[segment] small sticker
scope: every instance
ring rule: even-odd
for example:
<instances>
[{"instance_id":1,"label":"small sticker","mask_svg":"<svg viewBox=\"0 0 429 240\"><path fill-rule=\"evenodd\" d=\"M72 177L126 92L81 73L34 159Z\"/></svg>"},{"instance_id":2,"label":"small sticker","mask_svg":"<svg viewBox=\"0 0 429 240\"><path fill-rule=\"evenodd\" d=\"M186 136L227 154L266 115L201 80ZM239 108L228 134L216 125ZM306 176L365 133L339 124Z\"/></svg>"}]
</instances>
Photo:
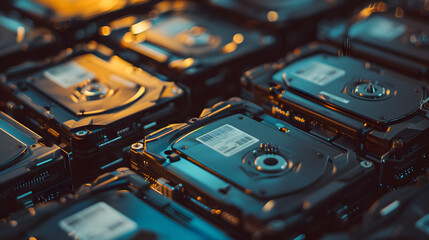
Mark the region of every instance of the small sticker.
<instances>
[{"instance_id":1,"label":"small sticker","mask_svg":"<svg viewBox=\"0 0 429 240\"><path fill-rule=\"evenodd\" d=\"M310 63L306 65L306 66L295 71L292 73L298 77L318 85L323 86L331 82L340 77L344 76L346 73L344 70L325 64L318 62L310 62Z\"/></svg>"},{"instance_id":2,"label":"small sticker","mask_svg":"<svg viewBox=\"0 0 429 240\"><path fill-rule=\"evenodd\" d=\"M195 139L221 154L227 157L229 157L250 146L259 141L259 140L252 136L228 124L226 124L209 132Z\"/></svg>"},{"instance_id":3,"label":"small sticker","mask_svg":"<svg viewBox=\"0 0 429 240\"><path fill-rule=\"evenodd\" d=\"M75 85L85 81L89 79L93 79L95 75L84 68L76 62L72 61L72 62L65 63L54 67L44 72L44 76L64 88L68 88Z\"/></svg>"},{"instance_id":4,"label":"small sticker","mask_svg":"<svg viewBox=\"0 0 429 240\"><path fill-rule=\"evenodd\" d=\"M402 35L406 30L406 28L404 24L394 21L383 18L375 18L371 20L373 21L369 21L370 27L364 29L366 30L363 31L367 31L369 35L370 36L377 39L385 41L391 41Z\"/></svg>"},{"instance_id":5,"label":"small sticker","mask_svg":"<svg viewBox=\"0 0 429 240\"><path fill-rule=\"evenodd\" d=\"M329 92L322 91L320 92L319 93L319 97L323 99L324 100L332 99L333 100L347 104L350 102L349 100L342 98L333 94L327 93Z\"/></svg>"},{"instance_id":6,"label":"small sticker","mask_svg":"<svg viewBox=\"0 0 429 240\"><path fill-rule=\"evenodd\" d=\"M133 221L104 202L99 202L72 215L60 221L59 225L67 234L71 234L72 239L87 240L111 240L136 231L138 227L136 222Z\"/></svg>"},{"instance_id":7,"label":"small sticker","mask_svg":"<svg viewBox=\"0 0 429 240\"><path fill-rule=\"evenodd\" d=\"M429 214L427 214L421 218L415 223L415 227L423 232L428 235L429 235Z\"/></svg>"}]
</instances>

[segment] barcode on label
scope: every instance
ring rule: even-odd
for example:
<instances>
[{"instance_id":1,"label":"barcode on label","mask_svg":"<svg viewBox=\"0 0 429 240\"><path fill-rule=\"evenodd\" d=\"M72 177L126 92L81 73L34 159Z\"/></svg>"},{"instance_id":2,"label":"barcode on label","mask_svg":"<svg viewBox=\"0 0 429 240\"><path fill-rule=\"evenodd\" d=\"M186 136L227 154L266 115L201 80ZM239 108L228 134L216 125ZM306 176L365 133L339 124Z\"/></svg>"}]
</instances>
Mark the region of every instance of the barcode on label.
<instances>
[{"instance_id":1,"label":"barcode on label","mask_svg":"<svg viewBox=\"0 0 429 240\"><path fill-rule=\"evenodd\" d=\"M323 86L345 75L347 73L343 70L320 62L311 62L304 67L297 70L297 71L293 72L293 74L307 81L311 82L320 86Z\"/></svg>"},{"instance_id":2,"label":"barcode on label","mask_svg":"<svg viewBox=\"0 0 429 240\"><path fill-rule=\"evenodd\" d=\"M219 153L227 157L231 156L248 147L258 142L259 140L252 136L228 124L226 124L209 132L195 139L200 142Z\"/></svg>"},{"instance_id":3,"label":"barcode on label","mask_svg":"<svg viewBox=\"0 0 429 240\"><path fill-rule=\"evenodd\" d=\"M81 240L91 239L96 240L104 239L105 240L115 239L129 233L136 231L138 227L136 223L104 202L99 202L72 215L60 221L59 226L68 234L72 234L72 236Z\"/></svg>"},{"instance_id":4,"label":"barcode on label","mask_svg":"<svg viewBox=\"0 0 429 240\"><path fill-rule=\"evenodd\" d=\"M50 80L54 82L64 88L68 88L72 86L76 85L87 80L93 79L95 75L91 72L87 70L78 63L74 61L68 62L51 68L44 72L44 76Z\"/></svg>"}]
</instances>

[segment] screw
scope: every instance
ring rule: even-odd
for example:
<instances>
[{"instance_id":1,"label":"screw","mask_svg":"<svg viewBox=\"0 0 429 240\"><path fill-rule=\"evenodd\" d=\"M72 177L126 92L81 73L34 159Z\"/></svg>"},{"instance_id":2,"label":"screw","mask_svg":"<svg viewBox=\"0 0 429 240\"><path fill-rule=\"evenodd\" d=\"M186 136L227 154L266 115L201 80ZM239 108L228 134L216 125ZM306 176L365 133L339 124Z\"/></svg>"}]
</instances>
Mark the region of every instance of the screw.
<instances>
[{"instance_id":1,"label":"screw","mask_svg":"<svg viewBox=\"0 0 429 240\"><path fill-rule=\"evenodd\" d=\"M365 160L363 161L361 161L360 164L362 167L367 168L371 168L373 165L373 163L369 161Z\"/></svg>"},{"instance_id":2,"label":"screw","mask_svg":"<svg viewBox=\"0 0 429 240\"><path fill-rule=\"evenodd\" d=\"M143 144L141 143L135 143L131 145L131 148L134 150L139 150L143 149Z\"/></svg>"},{"instance_id":3,"label":"screw","mask_svg":"<svg viewBox=\"0 0 429 240\"><path fill-rule=\"evenodd\" d=\"M178 95L183 93L183 90L182 89L178 87L175 87L171 89L171 93L175 94L173 95Z\"/></svg>"},{"instance_id":4,"label":"screw","mask_svg":"<svg viewBox=\"0 0 429 240\"><path fill-rule=\"evenodd\" d=\"M185 150L189 147L185 146L184 146L180 149Z\"/></svg>"},{"instance_id":5,"label":"screw","mask_svg":"<svg viewBox=\"0 0 429 240\"><path fill-rule=\"evenodd\" d=\"M82 137L88 134L89 132L86 130L79 130L81 131L77 131L76 134L78 137Z\"/></svg>"}]
</instances>

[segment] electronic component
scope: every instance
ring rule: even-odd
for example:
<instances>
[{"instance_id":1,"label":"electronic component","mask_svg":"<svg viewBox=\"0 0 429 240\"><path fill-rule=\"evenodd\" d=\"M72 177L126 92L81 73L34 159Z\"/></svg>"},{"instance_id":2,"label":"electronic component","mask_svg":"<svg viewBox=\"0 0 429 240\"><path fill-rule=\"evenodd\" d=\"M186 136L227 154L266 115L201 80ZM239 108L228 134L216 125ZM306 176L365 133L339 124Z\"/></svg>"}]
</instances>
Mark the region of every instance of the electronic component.
<instances>
[{"instance_id":1,"label":"electronic component","mask_svg":"<svg viewBox=\"0 0 429 240\"><path fill-rule=\"evenodd\" d=\"M217 103L212 109L205 109L199 118L195 118L186 123L170 125L145 137L144 144L136 143L131 148L131 167L153 182L153 188L197 211L222 225L226 229L233 226L235 231L250 235L262 237L287 236L292 239L296 237L315 237L318 231L325 227L350 221L359 215L359 207L365 206L365 201L374 194L375 184L370 183L374 180L372 163L363 159L357 159L353 153L326 143L286 123L264 114L262 108L250 102L238 99Z\"/></svg>"},{"instance_id":2,"label":"electronic component","mask_svg":"<svg viewBox=\"0 0 429 240\"><path fill-rule=\"evenodd\" d=\"M395 239L404 238L413 239L427 239L429 236L429 209L427 203L429 199L429 184L426 184L420 187L411 186L392 192L378 200L370 209L364 220L363 226L354 234L353 239Z\"/></svg>"},{"instance_id":3,"label":"electronic component","mask_svg":"<svg viewBox=\"0 0 429 240\"><path fill-rule=\"evenodd\" d=\"M429 208L427 203L429 199L429 182L421 176L419 185L407 186L395 191L389 193L382 197L372 205L368 211L364 216L363 223L352 227L349 232L332 233L328 234L321 239L325 240L351 240L366 239L370 240L393 239L412 239L421 240L428 239L429 235Z\"/></svg>"},{"instance_id":4,"label":"electronic component","mask_svg":"<svg viewBox=\"0 0 429 240\"><path fill-rule=\"evenodd\" d=\"M72 51L68 50L56 57L47 60L48 64L35 64L25 69L19 68L6 74L3 84L3 107L15 117L41 134L56 141L71 144L71 148L73 157L72 166L76 177L83 177L83 180L90 179L104 171L126 165L128 161L128 154L120 149L129 149L129 144L143 137L147 132L160 127L167 123L185 118L188 112L188 102L187 91L172 82L165 82L117 57L106 47L93 42L75 47Z\"/></svg>"},{"instance_id":5,"label":"electronic component","mask_svg":"<svg viewBox=\"0 0 429 240\"><path fill-rule=\"evenodd\" d=\"M144 68L150 68L154 72L158 72L177 82L181 82L190 87L193 106L198 111L205 106L207 101L214 103L218 101L220 97L227 98L239 94L239 78L246 67L248 68L277 58L279 53L275 38L272 34L260 30L256 30L241 26L221 17L202 5L185 1L165 1L156 5L150 14L130 15L114 21L100 28L103 36L103 28L110 29L105 35L103 42L113 48L121 46L121 50L118 55Z\"/></svg>"},{"instance_id":6,"label":"electronic component","mask_svg":"<svg viewBox=\"0 0 429 240\"><path fill-rule=\"evenodd\" d=\"M41 137L0 111L0 139L1 143L0 148L1 155L0 162L0 204L3 206L0 211L0 217L4 217L11 212L16 211L23 207L30 207L35 204L44 202L58 197L70 184L70 172L67 154L60 147L56 146L47 147L41 144Z\"/></svg>"},{"instance_id":7,"label":"electronic component","mask_svg":"<svg viewBox=\"0 0 429 240\"><path fill-rule=\"evenodd\" d=\"M353 22L350 20L343 20L329 21L320 25L318 36L322 41L326 41L340 47L347 45L346 51L352 56L358 57L408 75L420 78L429 78L429 25L426 20L418 19L408 15L397 14L389 12L375 13L365 19ZM348 43L344 43L347 39Z\"/></svg>"},{"instance_id":8,"label":"electronic component","mask_svg":"<svg viewBox=\"0 0 429 240\"><path fill-rule=\"evenodd\" d=\"M429 17L429 2L426 0L398 0L394 2L398 7L395 9L400 13L411 14L415 17L420 17L428 19Z\"/></svg>"},{"instance_id":9,"label":"electronic component","mask_svg":"<svg viewBox=\"0 0 429 240\"><path fill-rule=\"evenodd\" d=\"M53 236L57 239L68 239L73 238L99 240L104 239L158 239L158 240L179 238L190 239L231 239L222 232L174 202L161 196L149 188L149 183L135 173L127 169L121 168L116 171L102 175L93 184L87 184L77 192L76 196L65 196L61 202L52 202L43 206L37 207L31 211L16 213L0 225L0 232L5 239L49 239Z\"/></svg>"},{"instance_id":10,"label":"electronic component","mask_svg":"<svg viewBox=\"0 0 429 240\"><path fill-rule=\"evenodd\" d=\"M9 3L3 3L18 11L24 15L34 20L41 25L47 26L60 32L63 38L63 44L69 46L77 41L87 40L95 37L99 26L118 16L131 11L136 11L145 12L152 3L157 1L137 0L117 0L113 1L109 0L68 0L64 1L48 0L5 0Z\"/></svg>"},{"instance_id":11,"label":"electronic component","mask_svg":"<svg viewBox=\"0 0 429 240\"><path fill-rule=\"evenodd\" d=\"M0 63L1 61L0 71L3 71L16 64L33 59L41 59L48 56L48 54L55 54L59 52L59 44L57 36L47 29L34 27L34 24L30 20L21 18L16 15L8 14L0 11Z\"/></svg>"},{"instance_id":12,"label":"electronic component","mask_svg":"<svg viewBox=\"0 0 429 240\"><path fill-rule=\"evenodd\" d=\"M217 9L222 10L227 14L234 16L236 20L244 23L247 25L255 26L259 28L267 28L274 29L278 36L283 41L281 50L291 50L305 42L314 40L316 36L317 24L320 20L325 20L333 16L338 17L350 14L354 8L362 3L362 1L350 0L327 1L311 0L267 0L263 1L255 0L208 0L212 7L217 7Z\"/></svg>"},{"instance_id":13,"label":"electronic component","mask_svg":"<svg viewBox=\"0 0 429 240\"><path fill-rule=\"evenodd\" d=\"M260 66L246 73L242 79L243 85L247 89L243 95L263 106L267 112L336 145L346 147L380 164L381 184L389 188L394 188L414 181L416 176L422 172L427 167L428 142L424 140L428 137L429 132L428 107L428 90L426 84L405 76L347 56L337 56L338 49L325 45L312 44L305 48L300 48L300 54L294 56L290 55L286 59L275 64Z\"/></svg>"}]
</instances>

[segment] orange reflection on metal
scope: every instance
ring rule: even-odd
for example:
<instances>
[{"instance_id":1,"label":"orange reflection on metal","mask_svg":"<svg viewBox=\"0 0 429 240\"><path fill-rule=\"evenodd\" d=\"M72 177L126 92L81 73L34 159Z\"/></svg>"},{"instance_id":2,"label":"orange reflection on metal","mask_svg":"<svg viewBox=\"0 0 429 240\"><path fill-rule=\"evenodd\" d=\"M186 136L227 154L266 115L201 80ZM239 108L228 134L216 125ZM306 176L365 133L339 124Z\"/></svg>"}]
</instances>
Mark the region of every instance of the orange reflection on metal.
<instances>
[{"instance_id":1,"label":"orange reflection on metal","mask_svg":"<svg viewBox=\"0 0 429 240\"><path fill-rule=\"evenodd\" d=\"M239 44L241 44L244 40L244 36L240 33L238 33L234 35L233 38L234 43Z\"/></svg>"},{"instance_id":2,"label":"orange reflection on metal","mask_svg":"<svg viewBox=\"0 0 429 240\"><path fill-rule=\"evenodd\" d=\"M54 0L37 0L40 4L52 9L58 15L64 18L70 18L78 16L86 17L95 16L107 12L116 10L122 8L126 6L127 2L126 0L82 0L78 1L74 0L60 0L62 1Z\"/></svg>"},{"instance_id":3,"label":"orange reflection on metal","mask_svg":"<svg viewBox=\"0 0 429 240\"><path fill-rule=\"evenodd\" d=\"M267 13L267 17L268 21L273 22L277 21L279 16L277 12L275 11L270 11Z\"/></svg>"},{"instance_id":4,"label":"orange reflection on metal","mask_svg":"<svg viewBox=\"0 0 429 240\"><path fill-rule=\"evenodd\" d=\"M298 121L302 123L305 123L305 119L301 117L297 116L294 116L294 118L297 122Z\"/></svg>"},{"instance_id":5,"label":"orange reflection on metal","mask_svg":"<svg viewBox=\"0 0 429 240\"><path fill-rule=\"evenodd\" d=\"M388 9L388 5L384 2L381 1L377 3L376 6L378 12L386 12Z\"/></svg>"},{"instance_id":6,"label":"orange reflection on metal","mask_svg":"<svg viewBox=\"0 0 429 240\"><path fill-rule=\"evenodd\" d=\"M17 37L16 39L17 43L21 43L24 39L25 35L25 28L21 26L20 25L17 29Z\"/></svg>"},{"instance_id":7,"label":"orange reflection on metal","mask_svg":"<svg viewBox=\"0 0 429 240\"><path fill-rule=\"evenodd\" d=\"M230 53L236 50L237 48L237 44L233 42L231 42L227 44L222 48L222 52L226 54L229 53Z\"/></svg>"},{"instance_id":8,"label":"orange reflection on metal","mask_svg":"<svg viewBox=\"0 0 429 240\"><path fill-rule=\"evenodd\" d=\"M194 64L195 60L192 58L188 58L184 59L177 59L171 62L169 65L172 68L184 69L188 68Z\"/></svg>"},{"instance_id":9,"label":"orange reflection on metal","mask_svg":"<svg viewBox=\"0 0 429 240\"><path fill-rule=\"evenodd\" d=\"M335 165L334 164L332 171L332 175L334 175L336 173L337 169Z\"/></svg>"},{"instance_id":10,"label":"orange reflection on metal","mask_svg":"<svg viewBox=\"0 0 429 240\"><path fill-rule=\"evenodd\" d=\"M108 26L102 26L99 31L100 31L100 34L104 36L106 36L110 35L111 31L111 28Z\"/></svg>"},{"instance_id":11,"label":"orange reflection on metal","mask_svg":"<svg viewBox=\"0 0 429 240\"><path fill-rule=\"evenodd\" d=\"M137 18L133 16L130 16L122 18L113 21L109 24L112 29L118 29L122 28L127 27L133 24L137 21Z\"/></svg>"},{"instance_id":12,"label":"orange reflection on metal","mask_svg":"<svg viewBox=\"0 0 429 240\"><path fill-rule=\"evenodd\" d=\"M134 38L134 35L130 32L126 32L128 33L125 33L122 39L123 42L128 43L132 42Z\"/></svg>"},{"instance_id":13,"label":"orange reflection on metal","mask_svg":"<svg viewBox=\"0 0 429 240\"><path fill-rule=\"evenodd\" d=\"M404 10L402 8L398 7L397 7L395 12L395 16L399 18L402 18L404 15Z\"/></svg>"},{"instance_id":14,"label":"orange reflection on metal","mask_svg":"<svg viewBox=\"0 0 429 240\"><path fill-rule=\"evenodd\" d=\"M368 69L371 67L371 63L370 62L366 62L365 64L365 68Z\"/></svg>"},{"instance_id":15,"label":"orange reflection on metal","mask_svg":"<svg viewBox=\"0 0 429 240\"><path fill-rule=\"evenodd\" d=\"M136 35L141 33L149 29L152 25L152 24L149 20L145 20L131 26L130 30L132 33Z\"/></svg>"},{"instance_id":16,"label":"orange reflection on metal","mask_svg":"<svg viewBox=\"0 0 429 240\"><path fill-rule=\"evenodd\" d=\"M300 170L302 165L302 164L303 163L299 163L296 169L297 174Z\"/></svg>"},{"instance_id":17,"label":"orange reflection on metal","mask_svg":"<svg viewBox=\"0 0 429 240\"><path fill-rule=\"evenodd\" d=\"M300 54L301 53L299 49L297 48L293 50L293 54L296 56Z\"/></svg>"}]
</instances>

